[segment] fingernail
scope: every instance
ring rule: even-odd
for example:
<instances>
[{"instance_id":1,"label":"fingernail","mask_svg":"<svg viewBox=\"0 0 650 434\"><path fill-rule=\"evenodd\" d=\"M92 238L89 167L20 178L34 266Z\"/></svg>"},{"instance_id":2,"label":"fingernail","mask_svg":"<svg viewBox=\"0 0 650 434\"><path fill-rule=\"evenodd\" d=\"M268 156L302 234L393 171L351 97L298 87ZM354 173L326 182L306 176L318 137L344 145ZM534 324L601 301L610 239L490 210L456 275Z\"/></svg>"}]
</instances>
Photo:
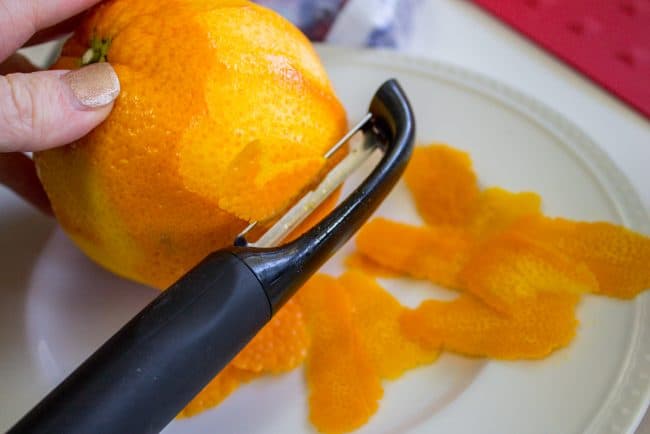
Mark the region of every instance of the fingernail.
<instances>
[{"instance_id":1,"label":"fingernail","mask_svg":"<svg viewBox=\"0 0 650 434\"><path fill-rule=\"evenodd\" d=\"M102 62L92 64L66 74L61 78L69 87L75 97L82 106L89 108L96 108L108 105L116 99L120 92L120 85L118 77L110 63Z\"/></svg>"}]
</instances>

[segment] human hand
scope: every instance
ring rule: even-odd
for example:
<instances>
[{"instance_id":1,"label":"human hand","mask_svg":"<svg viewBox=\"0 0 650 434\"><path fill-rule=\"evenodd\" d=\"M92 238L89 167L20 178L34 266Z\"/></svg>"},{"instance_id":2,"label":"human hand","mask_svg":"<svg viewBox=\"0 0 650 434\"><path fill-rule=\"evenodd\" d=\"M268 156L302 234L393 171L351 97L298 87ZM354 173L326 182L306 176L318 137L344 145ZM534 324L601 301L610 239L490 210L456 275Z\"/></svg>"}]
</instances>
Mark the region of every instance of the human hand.
<instances>
[{"instance_id":1,"label":"human hand","mask_svg":"<svg viewBox=\"0 0 650 434\"><path fill-rule=\"evenodd\" d=\"M107 117L120 90L118 78L113 69L108 63L94 64L73 72L60 70L37 71L26 58L14 53L21 46L42 42L65 34L73 29L79 14L101 0L0 0L0 183L10 188L43 211L49 212L49 203L37 177L32 160L22 152L38 151L70 143L88 133Z\"/></svg>"}]
</instances>

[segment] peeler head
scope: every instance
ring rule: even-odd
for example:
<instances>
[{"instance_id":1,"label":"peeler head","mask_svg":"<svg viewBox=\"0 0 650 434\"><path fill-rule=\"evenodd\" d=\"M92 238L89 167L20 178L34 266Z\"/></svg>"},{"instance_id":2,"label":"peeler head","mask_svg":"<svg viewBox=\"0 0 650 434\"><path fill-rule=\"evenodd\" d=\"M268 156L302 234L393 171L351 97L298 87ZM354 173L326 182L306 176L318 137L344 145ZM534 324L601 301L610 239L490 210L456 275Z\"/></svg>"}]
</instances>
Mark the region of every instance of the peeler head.
<instances>
[{"instance_id":1,"label":"peeler head","mask_svg":"<svg viewBox=\"0 0 650 434\"><path fill-rule=\"evenodd\" d=\"M234 247L232 252L248 265L258 278L266 292L273 312L275 312L346 242L350 239L377 208L392 189L403 173L412 153L415 137L415 122L411 106L403 90L394 78L383 83L373 96L369 106L369 117L360 127L364 137L364 146L380 149L383 155L378 164L359 186L321 221L297 239L287 244L272 248L246 247Z\"/></svg>"}]
</instances>

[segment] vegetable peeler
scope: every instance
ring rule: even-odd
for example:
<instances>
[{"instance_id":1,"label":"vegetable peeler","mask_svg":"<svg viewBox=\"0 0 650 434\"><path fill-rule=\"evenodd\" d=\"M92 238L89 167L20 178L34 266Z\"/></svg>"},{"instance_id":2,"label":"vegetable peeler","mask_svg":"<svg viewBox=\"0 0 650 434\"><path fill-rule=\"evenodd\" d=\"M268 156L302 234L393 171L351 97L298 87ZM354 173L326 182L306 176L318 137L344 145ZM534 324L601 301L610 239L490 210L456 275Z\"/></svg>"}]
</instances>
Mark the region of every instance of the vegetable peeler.
<instances>
[{"instance_id":1,"label":"vegetable peeler","mask_svg":"<svg viewBox=\"0 0 650 434\"><path fill-rule=\"evenodd\" d=\"M148 305L93 354L10 430L9 434L156 433L162 430L244 347L284 304L367 220L400 178L412 153L415 131L415 123L410 103L396 80L388 80L377 90L370 104L368 114L324 155L329 159L359 131L363 139L350 146L347 156L332 168L319 185L305 195L255 242L249 243L247 237L257 222L251 223L235 240L233 247L212 253ZM383 154L379 163L362 183L320 222L294 241L283 243L284 238L349 177L375 151Z\"/></svg>"}]
</instances>

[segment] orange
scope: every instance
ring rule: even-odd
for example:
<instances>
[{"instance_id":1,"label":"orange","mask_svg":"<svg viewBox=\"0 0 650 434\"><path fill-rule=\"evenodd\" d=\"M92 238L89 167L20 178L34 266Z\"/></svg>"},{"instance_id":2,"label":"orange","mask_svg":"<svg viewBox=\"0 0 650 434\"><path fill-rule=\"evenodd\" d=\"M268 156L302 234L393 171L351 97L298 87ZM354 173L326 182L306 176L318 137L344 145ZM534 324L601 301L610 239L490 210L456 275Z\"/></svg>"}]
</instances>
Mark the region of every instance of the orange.
<instances>
[{"instance_id":1,"label":"orange","mask_svg":"<svg viewBox=\"0 0 650 434\"><path fill-rule=\"evenodd\" d=\"M269 222L286 210L305 188L317 181L326 170L323 155L346 131L346 115L310 42L292 25L274 12L244 0L114 0L104 2L91 11L66 45L56 68L78 67L83 61L110 61L120 78L122 91L109 118L86 137L63 148L36 154L38 171L62 227L84 252L108 269L123 276L161 289L169 285L209 252L231 244L236 234L252 220Z\"/></svg>"}]
</instances>

